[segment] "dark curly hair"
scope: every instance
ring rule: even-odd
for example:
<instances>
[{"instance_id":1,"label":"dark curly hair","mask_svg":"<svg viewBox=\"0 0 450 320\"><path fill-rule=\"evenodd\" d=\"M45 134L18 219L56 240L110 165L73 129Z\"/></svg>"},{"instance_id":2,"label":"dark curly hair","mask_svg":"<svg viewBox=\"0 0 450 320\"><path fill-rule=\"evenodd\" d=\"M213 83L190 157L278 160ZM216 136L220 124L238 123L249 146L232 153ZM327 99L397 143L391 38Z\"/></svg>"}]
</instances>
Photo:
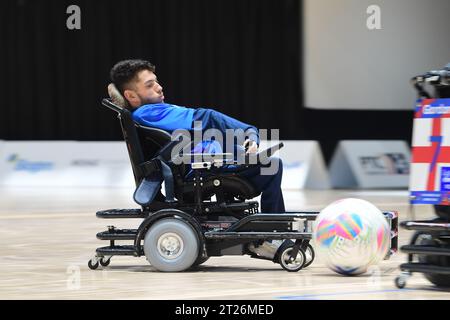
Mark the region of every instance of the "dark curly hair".
<instances>
[{"instance_id":1,"label":"dark curly hair","mask_svg":"<svg viewBox=\"0 0 450 320\"><path fill-rule=\"evenodd\" d=\"M122 96L124 94L125 86L130 82L137 77L138 73L143 70L155 71L155 66L148 61L139 59L133 59L129 60L124 60L117 63L113 66L110 72L110 76L111 80L117 88L121 92Z\"/></svg>"}]
</instances>

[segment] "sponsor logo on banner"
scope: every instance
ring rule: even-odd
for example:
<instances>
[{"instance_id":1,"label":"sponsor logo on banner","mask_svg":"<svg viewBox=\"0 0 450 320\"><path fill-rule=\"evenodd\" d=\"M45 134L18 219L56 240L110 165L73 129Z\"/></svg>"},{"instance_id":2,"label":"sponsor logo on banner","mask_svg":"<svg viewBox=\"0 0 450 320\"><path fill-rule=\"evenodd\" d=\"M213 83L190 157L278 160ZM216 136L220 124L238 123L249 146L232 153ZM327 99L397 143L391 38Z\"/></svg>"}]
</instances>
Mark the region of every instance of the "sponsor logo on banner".
<instances>
[{"instance_id":1,"label":"sponsor logo on banner","mask_svg":"<svg viewBox=\"0 0 450 320\"><path fill-rule=\"evenodd\" d=\"M450 167L442 167L441 170L441 191L448 192L450 192Z\"/></svg>"},{"instance_id":2,"label":"sponsor logo on banner","mask_svg":"<svg viewBox=\"0 0 450 320\"><path fill-rule=\"evenodd\" d=\"M97 159L75 159L70 162L70 166L79 167L96 167L104 165L127 165L129 164L128 159L121 160L117 160Z\"/></svg>"},{"instance_id":3,"label":"sponsor logo on banner","mask_svg":"<svg viewBox=\"0 0 450 320\"><path fill-rule=\"evenodd\" d=\"M70 165L72 166L81 167L91 167L98 166L99 164L99 160L95 160L89 159L90 160L82 159L77 159L72 161L71 161Z\"/></svg>"},{"instance_id":4,"label":"sponsor logo on banner","mask_svg":"<svg viewBox=\"0 0 450 320\"><path fill-rule=\"evenodd\" d=\"M127 152L126 145L122 142L89 142L67 141L9 141L1 143L0 168L0 186L8 186L12 187L21 186L70 187L134 187L134 179Z\"/></svg>"},{"instance_id":5,"label":"sponsor logo on banner","mask_svg":"<svg viewBox=\"0 0 450 320\"><path fill-rule=\"evenodd\" d=\"M387 153L376 156L363 156L359 157L359 163L360 163L364 173L368 175L409 175L409 163L405 154L401 153Z\"/></svg>"},{"instance_id":6,"label":"sponsor logo on banner","mask_svg":"<svg viewBox=\"0 0 450 320\"><path fill-rule=\"evenodd\" d=\"M436 101L430 101L430 104L425 104L421 109L423 118L432 117L439 117L443 115L450 114L450 99L438 99L436 103Z\"/></svg>"},{"instance_id":7,"label":"sponsor logo on banner","mask_svg":"<svg viewBox=\"0 0 450 320\"><path fill-rule=\"evenodd\" d=\"M12 154L7 157L7 162L14 164L14 168L12 169L15 171L25 171L29 172L34 173L41 171L49 171L53 170L54 166L53 162L45 161L31 161L24 159L19 158L19 154Z\"/></svg>"},{"instance_id":8,"label":"sponsor logo on banner","mask_svg":"<svg viewBox=\"0 0 450 320\"><path fill-rule=\"evenodd\" d=\"M412 191L411 194L411 203L414 204L426 204L437 205L435 204L444 205L450 205L450 192L437 191L433 192L416 191Z\"/></svg>"}]
</instances>

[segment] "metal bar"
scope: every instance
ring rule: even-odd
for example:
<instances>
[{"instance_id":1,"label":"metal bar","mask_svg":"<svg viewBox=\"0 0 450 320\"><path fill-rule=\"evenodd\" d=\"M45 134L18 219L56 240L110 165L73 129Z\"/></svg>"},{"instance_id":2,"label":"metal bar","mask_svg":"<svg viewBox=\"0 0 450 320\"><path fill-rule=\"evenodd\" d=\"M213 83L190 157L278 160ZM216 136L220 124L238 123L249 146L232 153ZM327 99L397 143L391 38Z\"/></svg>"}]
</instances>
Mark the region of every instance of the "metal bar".
<instances>
[{"instance_id":1,"label":"metal bar","mask_svg":"<svg viewBox=\"0 0 450 320\"><path fill-rule=\"evenodd\" d=\"M125 218L145 218L147 214L139 209L111 209L107 210L104 210L96 212L97 219L98 218L112 219Z\"/></svg>"},{"instance_id":2,"label":"metal bar","mask_svg":"<svg viewBox=\"0 0 450 320\"><path fill-rule=\"evenodd\" d=\"M401 227L408 230L429 231L450 231L450 223L437 223L426 221L406 221L401 223Z\"/></svg>"},{"instance_id":3,"label":"metal bar","mask_svg":"<svg viewBox=\"0 0 450 320\"><path fill-rule=\"evenodd\" d=\"M290 232L278 232L280 233L274 232L205 232L205 238L210 239L312 239L312 233Z\"/></svg>"},{"instance_id":4,"label":"metal bar","mask_svg":"<svg viewBox=\"0 0 450 320\"><path fill-rule=\"evenodd\" d=\"M442 248L429 246L419 245L405 245L400 248L401 251L405 253L414 254L434 255L449 256L450 256L450 248Z\"/></svg>"},{"instance_id":5,"label":"metal bar","mask_svg":"<svg viewBox=\"0 0 450 320\"><path fill-rule=\"evenodd\" d=\"M122 255L130 255L137 256L137 253L134 246L130 245L126 245L122 246L113 246L101 247L96 249L97 254L104 256L109 255L107 256Z\"/></svg>"},{"instance_id":6,"label":"metal bar","mask_svg":"<svg viewBox=\"0 0 450 320\"><path fill-rule=\"evenodd\" d=\"M96 235L97 239L102 240L134 240L137 234L137 230L135 229L116 229L113 231L107 231L101 232Z\"/></svg>"},{"instance_id":7,"label":"metal bar","mask_svg":"<svg viewBox=\"0 0 450 320\"><path fill-rule=\"evenodd\" d=\"M301 212L297 213L277 213L279 214L273 213L261 213L250 215L238 221L230 227L227 231L234 231L253 221L262 221L273 220L277 222L291 222L296 220L294 219L300 219L313 220L317 217L317 213L313 212Z\"/></svg>"},{"instance_id":8,"label":"metal bar","mask_svg":"<svg viewBox=\"0 0 450 320\"><path fill-rule=\"evenodd\" d=\"M424 273L428 273L445 274L450 275L450 267L445 267L437 266L429 264L417 263L405 263L400 265L400 269L403 271L416 272Z\"/></svg>"}]
</instances>

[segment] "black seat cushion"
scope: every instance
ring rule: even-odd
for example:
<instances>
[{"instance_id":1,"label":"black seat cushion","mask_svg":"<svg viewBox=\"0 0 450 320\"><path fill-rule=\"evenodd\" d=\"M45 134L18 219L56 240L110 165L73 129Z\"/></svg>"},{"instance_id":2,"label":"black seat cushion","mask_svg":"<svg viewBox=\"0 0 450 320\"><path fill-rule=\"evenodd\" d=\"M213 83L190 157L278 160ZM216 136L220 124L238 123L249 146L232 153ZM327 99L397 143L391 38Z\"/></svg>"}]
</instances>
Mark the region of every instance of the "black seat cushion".
<instances>
[{"instance_id":1,"label":"black seat cushion","mask_svg":"<svg viewBox=\"0 0 450 320\"><path fill-rule=\"evenodd\" d=\"M259 195L251 183L245 179L235 174L226 173L203 177L203 182L202 191L204 199L208 199L218 192L223 192L225 197L229 199L235 197L242 200L247 199L251 199ZM185 182L183 189L183 197L189 199L195 194L195 188L192 182Z\"/></svg>"}]
</instances>

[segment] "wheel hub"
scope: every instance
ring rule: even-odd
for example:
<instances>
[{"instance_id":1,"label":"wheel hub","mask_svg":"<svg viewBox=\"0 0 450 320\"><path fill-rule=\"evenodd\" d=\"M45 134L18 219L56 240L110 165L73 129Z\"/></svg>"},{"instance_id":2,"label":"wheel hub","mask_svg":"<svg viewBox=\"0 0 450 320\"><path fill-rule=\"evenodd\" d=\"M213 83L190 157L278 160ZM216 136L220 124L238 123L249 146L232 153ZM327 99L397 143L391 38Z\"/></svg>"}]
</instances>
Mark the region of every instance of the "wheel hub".
<instances>
[{"instance_id":1,"label":"wheel hub","mask_svg":"<svg viewBox=\"0 0 450 320\"><path fill-rule=\"evenodd\" d=\"M286 262L285 263L285 266L289 268L290 269L296 269L296 268L301 266L304 264L304 260L302 255L299 253L295 259L294 261L291 256L292 248L288 248L290 249L284 251L281 257L282 261Z\"/></svg>"},{"instance_id":2,"label":"wheel hub","mask_svg":"<svg viewBox=\"0 0 450 320\"><path fill-rule=\"evenodd\" d=\"M157 244L157 248L160 255L169 260L175 259L180 256L183 251L184 245L183 241L180 236L174 233L165 233L159 237Z\"/></svg>"}]
</instances>

